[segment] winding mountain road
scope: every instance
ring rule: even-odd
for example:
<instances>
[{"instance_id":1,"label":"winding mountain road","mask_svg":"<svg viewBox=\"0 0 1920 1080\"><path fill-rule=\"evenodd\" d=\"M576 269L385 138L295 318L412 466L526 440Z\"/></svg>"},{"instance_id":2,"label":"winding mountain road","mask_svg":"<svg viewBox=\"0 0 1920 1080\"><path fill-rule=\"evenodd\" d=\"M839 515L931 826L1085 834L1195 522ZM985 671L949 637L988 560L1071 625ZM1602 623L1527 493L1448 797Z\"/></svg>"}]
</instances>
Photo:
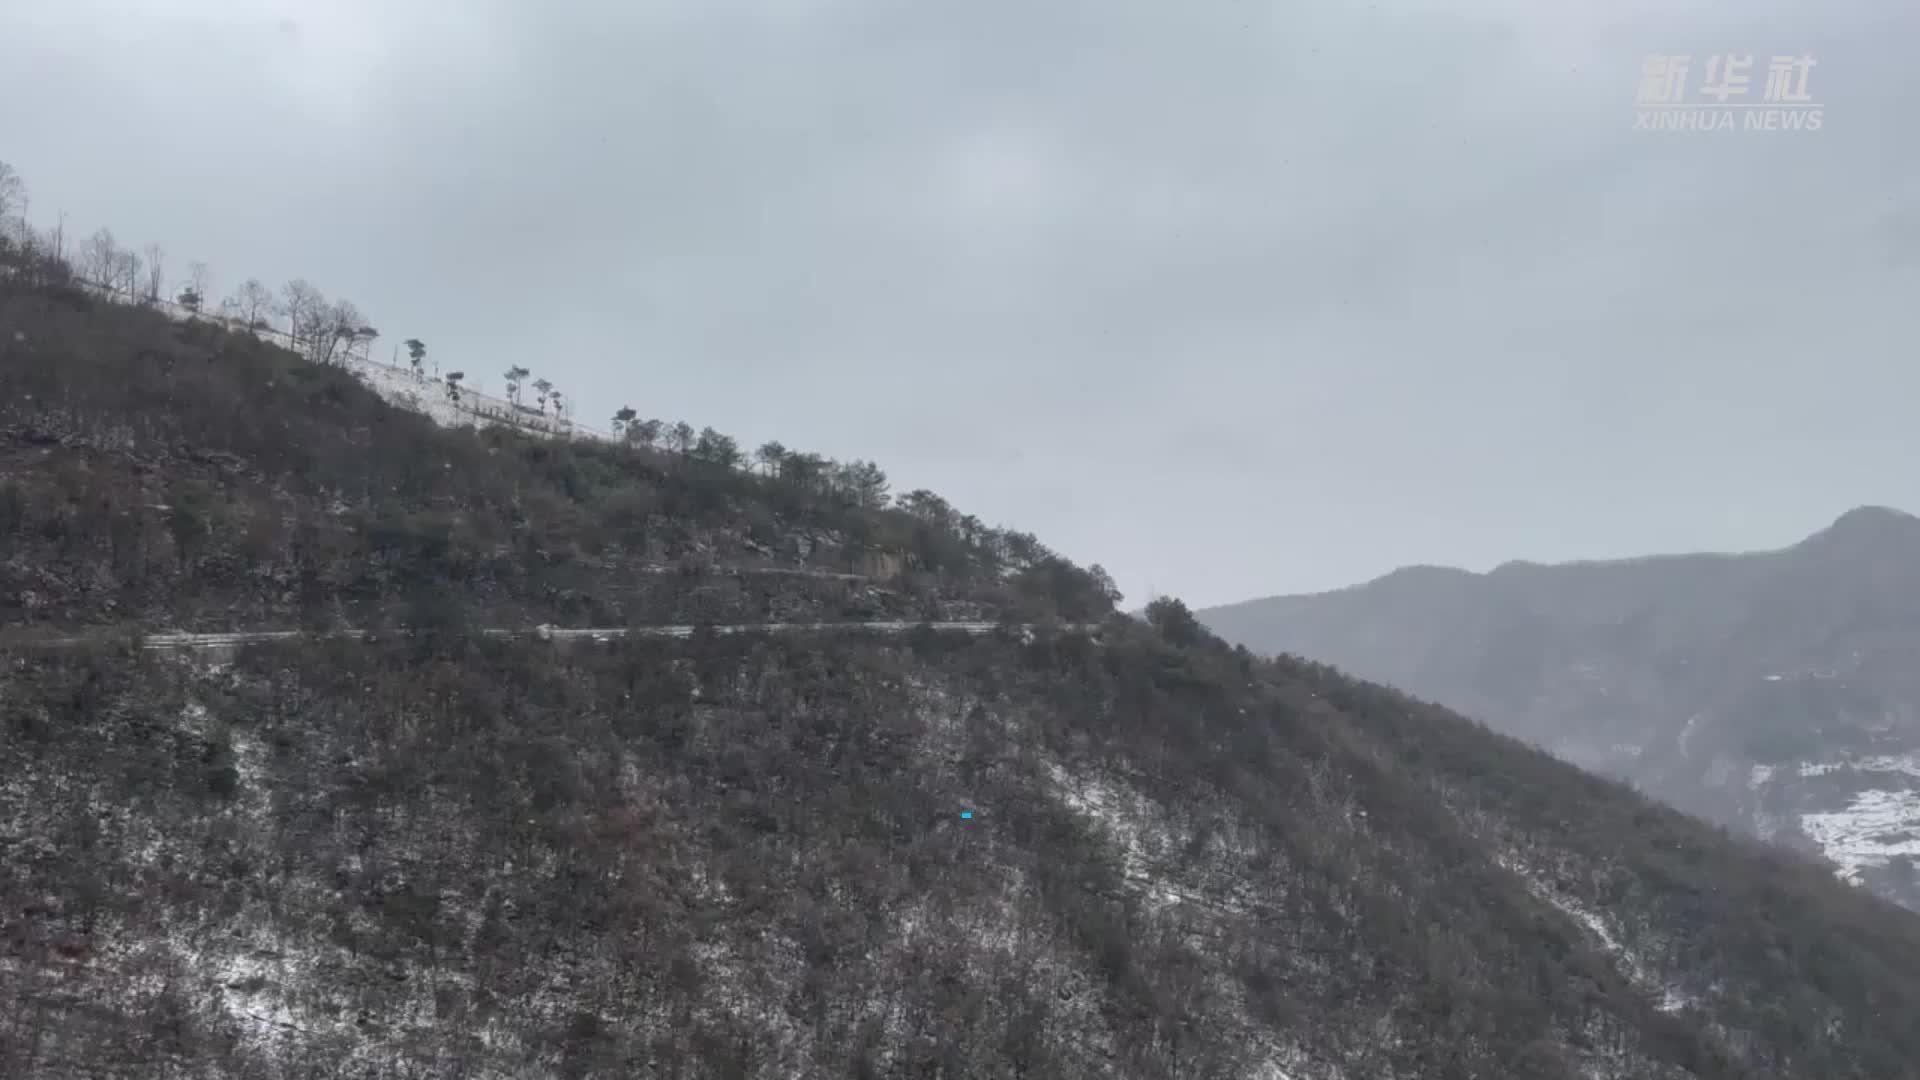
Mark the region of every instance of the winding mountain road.
<instances>
[{"instance_id":1,"label":"winding mountain road","mask_svg":"<svg viewBox=\"0 0 1920 1080\"><path fill-rule=\"evenodd\" d=\"M1005 628L1028 632L1038 629L1038 624L1007 624L985 621L846 621L838 622L776 622L696 626L691 624L647 626L567 628L545 625L529 628L489 628L481 631L486 637L531 637L543 640L578 640L607 641L628 637L690 638L702 628L718 634L859 632L898 634L922 628L934 631L983 636ZM333 638L367 638L367 631L344 629L325 632L293 630L260 630L207 633L165 632L144 634L140 639L141 648L154 651L186 651L223 648L317 636ZM101 636L67 636L17 639L23 644L47 647L71 647L100 642ZM1062 624L1062 629L1091 633L1098 624ZM410 631L396 630L382 633L405 634Z\"/></svg>"}]
</instances>

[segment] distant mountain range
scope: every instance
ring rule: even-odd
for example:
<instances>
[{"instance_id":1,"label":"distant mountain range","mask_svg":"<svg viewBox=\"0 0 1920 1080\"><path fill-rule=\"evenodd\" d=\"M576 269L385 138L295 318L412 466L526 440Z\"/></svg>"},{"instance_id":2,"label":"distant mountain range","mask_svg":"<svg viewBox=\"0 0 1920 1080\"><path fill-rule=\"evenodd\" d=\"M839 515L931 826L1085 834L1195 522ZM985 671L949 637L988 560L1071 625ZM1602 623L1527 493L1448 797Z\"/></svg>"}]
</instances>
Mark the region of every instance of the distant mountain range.
<instances>
[{"instance_id":1,"label":"distant mountain range","mask_svg":"<svg viewBox=\"0 0 1920 1080\"><path fill-rule=\"evenodd\" d=\"M1920 908L1920 682L1920 518L1884 507L1862 507L1790 548L1749 554L1697 554L1553 565L1511 562L1485 574L1430 566L1407 567L1363 585L1326 593L1260 599L1196 612L1208 628L1257 652L1296 654L1400 687L1543 746L1571 762L1624 779L1679 808L1768 839L1820 852L1848 879Z\"/></svg>"}]
</instances>

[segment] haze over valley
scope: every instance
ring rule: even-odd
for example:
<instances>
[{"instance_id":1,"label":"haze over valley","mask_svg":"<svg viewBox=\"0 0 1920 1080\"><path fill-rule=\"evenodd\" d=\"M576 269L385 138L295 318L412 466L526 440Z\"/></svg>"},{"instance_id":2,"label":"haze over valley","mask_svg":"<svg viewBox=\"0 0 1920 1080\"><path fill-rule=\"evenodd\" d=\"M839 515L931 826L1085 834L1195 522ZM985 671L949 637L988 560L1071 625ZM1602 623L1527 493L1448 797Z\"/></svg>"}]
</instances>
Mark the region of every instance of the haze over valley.
<instances>
[{"instance_id":1,"label":"haze over valley","mask_svg":"<svg viewBox=\"0 0 1920 1080\"><path fill-rule=\"evenodd\" d=\"M1324 594L1263 599L1197 612L1209 628L1258 652L1303 655L1444 704L1704 818L1831 859L1842 877L1912 906L1920 903L1920 683L1920 518L1883 507L1861 507L1790 548L1742 555L1684 555L1550 566L1513 561L1483 575L1439 567L1410 567L1361 586Z\"/></svg>"}]
</instances>

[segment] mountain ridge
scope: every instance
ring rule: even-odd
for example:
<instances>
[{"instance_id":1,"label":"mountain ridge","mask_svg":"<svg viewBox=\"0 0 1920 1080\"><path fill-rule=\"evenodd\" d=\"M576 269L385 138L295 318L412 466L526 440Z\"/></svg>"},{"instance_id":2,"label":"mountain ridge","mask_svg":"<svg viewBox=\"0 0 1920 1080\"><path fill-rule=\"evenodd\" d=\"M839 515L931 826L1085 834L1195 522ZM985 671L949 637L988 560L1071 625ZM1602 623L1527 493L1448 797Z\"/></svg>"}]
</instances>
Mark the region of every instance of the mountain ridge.
<instances>
[{"instance_id":1,"label":"mountain ridge","mask_svg":"<svg viewBox=\"0 0 1920 1080\"><path fill-rule=\"evenodd\" d=\"M1673 551L1639 555L1545 561L1521 558L1509 559L1484 572L1445 564L1419 563L1405 565L1360 582L1317 591L1269 594L1207 607L1201 610L1213 612L1242 608L1251 605L1344 593L1410 579L1430 580L1468 578L1483 579L1544 569L1617 567L1679 560L1700 561L1735 559L1757 555L1779 554L1838 538L1866 537L1878 540L1894 536L1894 530L1908 530L1920 537L1920 517L1899 509L1877 504L1864 504L1842 513L1826 526L1782 547L1686 552Z\"/></svg>"},{"instance_id":2,"label":"mountain ridge","mask_svg":"<svg viewBox=\"0 0 1920 1080\"><path fill-rule=\"evenodd\" d=\"M1833 856L1851 881L1879 875L1878 888L1907 904L1920 903L1920 891L1908 871L1906 830L1920 829L1915 813L1886 809L1909 801L1905 766L1882 767L1920 752L1920 737L1911 720L1920 686L1902 672L1900 659L1920 642L1920 518L1884 506L1862 506L1787 547L1744 553L1669 554L1629 559L1526 565L1452 575L1445 597L1409 590L1392 574L1349 589L1244 602L1200 611L1197 617L1221 634L1260 652L1297 652L1439 701L1714 820ZM1863 821L1886 822L1884 851L1862 863L1867 848L1843 823L1852 807Z\"/></svg>"}]
</instances>

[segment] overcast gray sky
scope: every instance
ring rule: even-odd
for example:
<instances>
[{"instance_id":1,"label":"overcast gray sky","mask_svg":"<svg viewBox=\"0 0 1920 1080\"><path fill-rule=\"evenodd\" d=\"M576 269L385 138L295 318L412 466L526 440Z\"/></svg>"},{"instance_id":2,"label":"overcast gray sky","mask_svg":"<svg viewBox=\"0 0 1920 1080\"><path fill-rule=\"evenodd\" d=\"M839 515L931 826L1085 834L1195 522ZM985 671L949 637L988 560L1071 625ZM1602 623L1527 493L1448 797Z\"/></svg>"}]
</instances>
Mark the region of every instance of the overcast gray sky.
<instances>
[{"instance_id":1,"label":"overcast gray sky","mask_svg":"<svg viewBox=\"0 0 1920 1080\"><path fill-rule=\"evenodd\" d=\"M1911 76L1920 9L1909 3L1652 0L1318 2L1046 0L607 0L0 0L0 153L31 185L34 218L165 245L174 264L207 259L221 294L245 276L302 277L357 302L389 339L422 336L441 365L479 374L494 391L513 362L551 378L601 424L616 406L884 466L899 490L925 485L987 520L1032 531L1079 561L1105 563L1136 603L1150 586L1204 604L1350 584L1414 561L1462 565L1784 545L1861 502L1920 510L1916 278L1920 276L1920 81ZM1819 133L1633 132L1633 100L1646 54L1754 53L1756 96L1769 54L1814 54L1809 90L1828 107Z\"/></svg>"}]
</instances>

